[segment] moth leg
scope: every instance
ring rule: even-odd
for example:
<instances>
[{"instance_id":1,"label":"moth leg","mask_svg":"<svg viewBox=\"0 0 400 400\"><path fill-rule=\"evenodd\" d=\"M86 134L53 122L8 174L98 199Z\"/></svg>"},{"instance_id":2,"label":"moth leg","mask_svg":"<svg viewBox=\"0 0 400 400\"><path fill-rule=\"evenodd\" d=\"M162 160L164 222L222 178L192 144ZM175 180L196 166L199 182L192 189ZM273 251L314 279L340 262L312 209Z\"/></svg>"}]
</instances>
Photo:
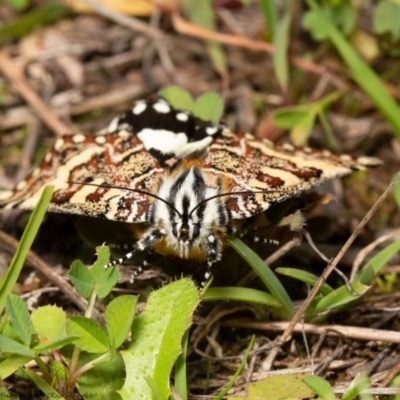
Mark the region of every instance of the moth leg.
<instances>
[{"instance_id":1,"label":"moth leg","mask_svg":"<svg viewBox=\"0 0 400 400\"><path fill-rule=\"evenodd\" d=\"M133 250L122 257L118 259L111 262L104 266L105 269L112 267L125 261L131 258L135 254L139 252L143 251L155 244L165 236L166 232L157 228L154 228L147 231L136 243Z\"/></svg>"},{"instance_id":2,"label":"moth leg","mask_svg":"<svg viewBox=\"0 0 400 400\"><path fill-rule=\"evenodd\" d=\"M222 247L222 243L218 237L211 233L207 238L207 250L206 248L207 256L207 269L204 275L204 280L200 284L203 288L212 275L211 268L213 264L221 259Z\"/></svg>"}]
</instances>

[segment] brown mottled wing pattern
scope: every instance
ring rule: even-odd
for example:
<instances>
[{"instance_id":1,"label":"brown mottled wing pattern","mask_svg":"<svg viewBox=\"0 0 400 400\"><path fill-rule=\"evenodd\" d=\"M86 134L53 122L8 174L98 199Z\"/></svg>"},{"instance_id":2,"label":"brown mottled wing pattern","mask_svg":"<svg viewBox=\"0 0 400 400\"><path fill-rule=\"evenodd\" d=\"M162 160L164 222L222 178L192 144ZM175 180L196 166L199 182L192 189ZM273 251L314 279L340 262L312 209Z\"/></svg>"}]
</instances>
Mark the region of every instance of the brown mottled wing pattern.
<instances>
[{"instance_id":1,"label":"brown mottled wing pattern","mask_svg":"<svg viewBox=\"0 0 400 400\"><path fill-rule=\"evenodd\" d=\"M0 208L10 209L15 208L30 210L34 208L38 201L45 185L53 185L55 190L49 209L54 212L67 213L97 217L126 222L144 222L149 205L147 195L129 190L149 191L164 171L156 160L144 149L143 145L134 134L122 130L102 135L89 135L75 134L63 136L56 141L52 149L47 155L39 168L33 171L26 180L19 183L14 191L0 192ZM102 185L115 187L101 187Z\"/></svg>"},{"instance_id":2,"label":"brown mottled wing pattern","mask_svg":"<svg viewBox=\"0 0 400 400\"><path fill-rule=\"evenodd\" d=\"M241 219L250 217L268 208L272 204L277 203L294 196L329 179L346 175L356 170L363 170L369 167L380 165L380 161L374 158L362 157L355 159L347 155L335 155L327 151L308 148L297 148L289 144L277 146L266 140L259 140L248 134L238 133L232 133L226 128L221 136L215 139L211 146L204 162L204 169L213 181L222 177L229 182L230 192L254 192L246 194L232 194L227 197L227 203L233 219Z\"/></svg>"}]
</instances>

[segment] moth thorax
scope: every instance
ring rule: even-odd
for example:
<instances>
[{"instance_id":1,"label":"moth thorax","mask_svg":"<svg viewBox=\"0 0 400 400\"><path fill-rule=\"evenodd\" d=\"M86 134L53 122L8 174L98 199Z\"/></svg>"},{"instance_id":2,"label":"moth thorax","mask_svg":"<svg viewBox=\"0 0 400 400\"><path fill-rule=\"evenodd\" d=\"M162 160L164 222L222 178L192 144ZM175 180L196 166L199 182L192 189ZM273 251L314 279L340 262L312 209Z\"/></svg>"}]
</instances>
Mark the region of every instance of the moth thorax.
<instances>
[{"instance_id":1,"label":"moth thorax","mask_svg":"<svg viewBox=\"0 0 400 400\"><path fill-rule=\"evenodd\" d=\"M192 251L201 252L206 251L208 237L217 229L223 231L229 221L228 214L222 197L218 197L221 187L210 187L207 183L207 177L201 169L193 166L188 168L182 168L170 176L165 177L160 183L153 205L151 223L155 224L165 231L165 244L172 251L177 253L182 257L190 257Z\"/></svg>"}]
</instances>

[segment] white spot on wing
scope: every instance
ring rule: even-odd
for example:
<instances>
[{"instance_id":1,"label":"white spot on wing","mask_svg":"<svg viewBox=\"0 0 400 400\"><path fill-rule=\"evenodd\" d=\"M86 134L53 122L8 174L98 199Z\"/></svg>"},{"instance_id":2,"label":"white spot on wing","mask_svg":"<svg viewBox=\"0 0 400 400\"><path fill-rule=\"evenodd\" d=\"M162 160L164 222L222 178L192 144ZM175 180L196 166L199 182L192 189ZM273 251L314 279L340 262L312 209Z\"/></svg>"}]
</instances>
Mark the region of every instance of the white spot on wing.
<instances>
[{"instance_id":1,"label":"white spot on wing","mask_svg":"<svg viewBox=\"0 0 400 400\"><path fill-rule=\"evenodd\" d=\"M162 113L167 113L171 111L170 107L167 102L164 101L160 99L159 101L154 104L153 103L153 107L157 112Z\"/></svg>"},{"instance_id":2,"label":"white spot on wing","mask_svg":"<svg viewBox=\"0 0 400 400\"><path fill-rule=\"evenodd\" d=\"M140 101L136 103L132 110L132 111L134 115L138 115L142 113L147 107L147 106L146 102L142 101Z\"/></svg>"},{"instance_id":3,"label":"white spot on wing","mask_svg":"<svg viewBox=\"0 0 400 400\"><path fill-rule=\"evenodd\" d=\"M72 137L72 141L77 144L77 143L81 143L85 141L85 136L82 134L77 134Z\"/></svg>"},{"instance_id":4,"label":"white spot on wing","mask_svg":"<svg viewBox=\"0 0 400 400\"><path fill-rule=\"evenodd\" d=\"M58 153L61 150L64 144L64 139L60 138L58 138L55 143L54 146L55 149Z\"/></svg>"},{"instance_id":5,"label":"white spot on wing","mask_svg":"<svg viewBox=\"0 0 400 400\"><path fill-rule=\"evenodd\" d=\"M5 200L9 198L13 195L13 191L9 190L5 191L0 192L0 200Z\"/></svg>"},{"instance_id":6,"label":"white spot on wing","mask_svg":"<svg viewBox=\"0 0 400 400\"><path fill-rule=\"evenodd\" d=\"M210 126L212 127L207 127L206 129L206 133L209 135L214 135L218 130L218 126Z\"/></svg>"},{"instance_id":7,"label":"white spot on wing","mask_svg":"<svg viewBox=\"0 0 400 400\"><path fill-rule=\"evenodd\" d=\"M116 117L111 121L106 130L107 131L111 133L116 131L118 129L119 121L119 117Z\"/></svg>"},{"instance_id":8,"label":"white spot on wing","mask_svg":"<svg viewBox=\"0 0 400 400\"><path fill-rule=\"evenodd\" d=\"M104 144L106 140L107 139L103 136L99 136L95 137L95 142L98 144Z\"/></svg>"},{"instance_id":9,"label":"white spot on wing","mask_svg":"<svg viewBox=\"0 0 400 400\"><path fill-rule=\"evenodd\" d=\"M188 143L188 139L186 134L182 132L180 134L165 130L154 130L149 128L145 128L137 134L138 137L142 142L146 149L146 150L155 149L164 154L172 153L176 155L177 157L182 158L194 153L203 151L212 141L212 137L207 137L199 141Z\"/></svg>"},{"instance_id":10,"label":"white spot on wing","mask_svg":"<svg viewBox=\"0 0 400 400\"><path fill-rule=\"evenodd\" d=\"M186 122L189 118L188 114L184 113L185 112L181 112L177 114L176 113L176 117L179 121Z\"/></svg>"},{"instance_id":11,"label":"white spot on wing","mask_svg":"<svg viewBox=\"0 0 400 400\"><path fill-rule=\"evenodd\" d=\"M27 185L27 183L24 179L23 181L21 181L17 184L16 189L19 190L23 190Z\"/></svg>"},{"instance_id":12,"label":"white spot on wing","mask_svg":"<svg viewBox=\"0 0 400 400\"><path fill-rule=\"evenodd\" d=\"M40 168L35 168L35 169L32 173L32 177L35 178L39 176L41 172Z\"/></svg>"}]
</instances>

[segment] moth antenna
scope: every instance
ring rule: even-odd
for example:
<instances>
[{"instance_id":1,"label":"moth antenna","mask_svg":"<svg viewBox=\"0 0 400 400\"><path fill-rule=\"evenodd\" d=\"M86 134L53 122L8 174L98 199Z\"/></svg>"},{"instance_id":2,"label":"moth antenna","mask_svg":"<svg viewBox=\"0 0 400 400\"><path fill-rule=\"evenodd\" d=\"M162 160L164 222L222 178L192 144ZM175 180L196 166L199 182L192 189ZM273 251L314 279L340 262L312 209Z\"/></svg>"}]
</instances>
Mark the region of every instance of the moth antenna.
<instances>
[{"instance_id":1,"label":"moth antenna","mask_svg":"<svg viewBox=\"0 0 400 400\"><path fill-rule=\"evenodd\" d=\"M256 194L264 194L268 192L267 190L263 191L250 191L232 192L220 193L218 194L205 199L199 203L190 211L189 216L190 218L194 211L207 202L216 198L233 195L237 195Z\"/></svg>"},{"instance_id":2,"label":"moth antenna","mask_svg":"<svg viewBox=\"0 0 400 400\"><path fill-rule=\"evenodd\" d=\"M68 183L72 184L76 184L85 185L104 188L114 189L125 190L134 192L146 195L150 197L152 197L163 202L175 212L177 213L180 218L182 218L182 216L180 212L170 203L164 199L154 194L149 192L136 189L118 186L102 184L101 185L97 184L82 182L68 181Z\"/></svg>"}]
</instances>

